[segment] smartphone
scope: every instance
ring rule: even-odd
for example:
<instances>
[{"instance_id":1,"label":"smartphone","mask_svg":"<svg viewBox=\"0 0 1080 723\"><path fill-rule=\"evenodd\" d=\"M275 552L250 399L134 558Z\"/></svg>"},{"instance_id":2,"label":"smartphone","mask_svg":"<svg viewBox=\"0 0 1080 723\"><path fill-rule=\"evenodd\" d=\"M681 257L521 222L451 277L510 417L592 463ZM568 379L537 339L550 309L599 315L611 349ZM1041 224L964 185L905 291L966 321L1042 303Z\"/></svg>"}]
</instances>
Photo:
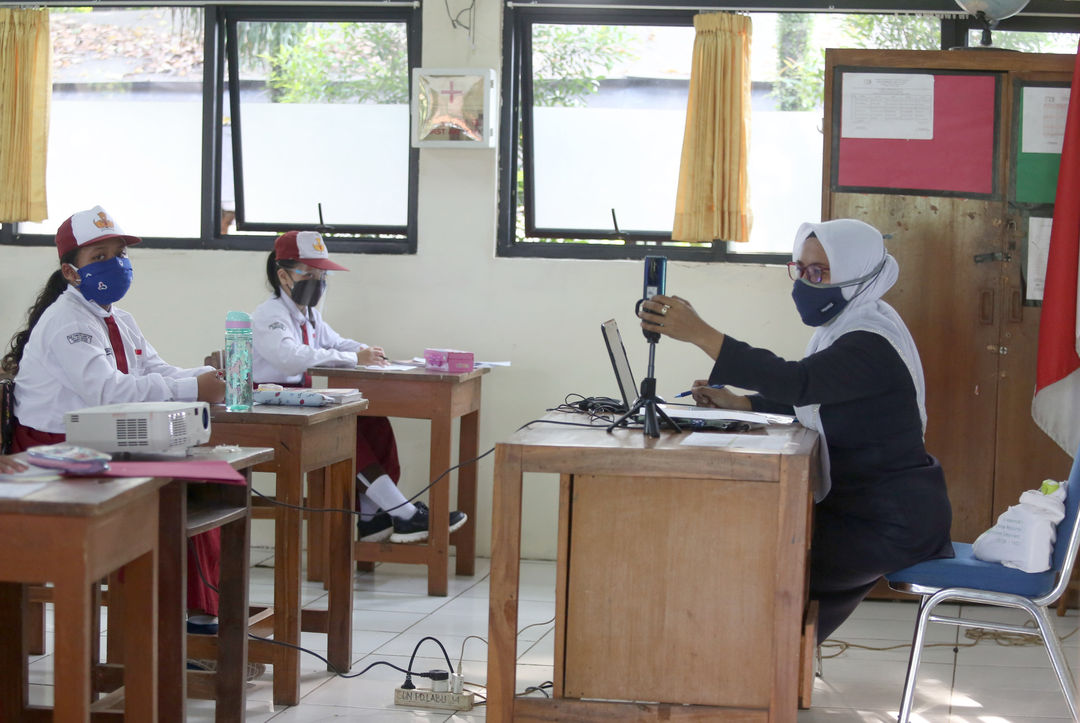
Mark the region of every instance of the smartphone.
<instances>
[{"instance_id":1,"label":"smartphone","mask_svg":"<svg viewBox=\"0 0 1080 723\"><path fill-rule=\"evenodd\" d=\"M657 294L665 294L666 282L666 268L667 258L662 256L646 256L644 260L645 264L644 269L643 299L648 299Z\"/></svg>"}]
</instances>

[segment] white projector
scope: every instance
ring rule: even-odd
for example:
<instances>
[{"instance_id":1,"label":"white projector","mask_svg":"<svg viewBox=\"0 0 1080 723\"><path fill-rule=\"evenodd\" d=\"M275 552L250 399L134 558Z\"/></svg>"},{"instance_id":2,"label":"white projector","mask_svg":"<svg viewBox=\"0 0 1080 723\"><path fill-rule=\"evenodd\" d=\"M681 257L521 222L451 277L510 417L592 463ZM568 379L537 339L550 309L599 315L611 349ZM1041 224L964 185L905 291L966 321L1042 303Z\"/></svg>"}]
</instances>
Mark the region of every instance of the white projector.
<instances>
[{"instance_id":1,"label":"white projector","mask_svg":"<svg viewBox=\"0 0 1080 723\"><path fill-rule=\"evenodd\" d=\"M190 448L208 442L210 438L210 421L208 403L199 401L189 402L157 402L127 403L90 407L65 414L66 442L108 453L122 452L153 454L184 454Z\"/></svg>"}]
</instances>

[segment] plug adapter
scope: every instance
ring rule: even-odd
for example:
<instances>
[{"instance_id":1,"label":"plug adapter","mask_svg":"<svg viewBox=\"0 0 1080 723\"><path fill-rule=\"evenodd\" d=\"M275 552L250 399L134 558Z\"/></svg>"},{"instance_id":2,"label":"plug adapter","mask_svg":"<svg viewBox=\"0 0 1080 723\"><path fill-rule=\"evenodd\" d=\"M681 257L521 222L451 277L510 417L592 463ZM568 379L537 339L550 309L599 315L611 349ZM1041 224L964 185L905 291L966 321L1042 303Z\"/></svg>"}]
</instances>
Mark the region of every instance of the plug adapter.
<instances>
[{"instance_id":1,"label":"plug adapter","mask_svg":"<svg viewBox=\"0 0 1080 723\"><path fill-rule=\"evenodd\" d=\"M436 691L419 688L408 690L400 687L395 689L394 702L396 706L456 711L467 711L472 709L474 705L474 696L473 692L455 693L448 691Z\"/></svg>"}]
</instances>

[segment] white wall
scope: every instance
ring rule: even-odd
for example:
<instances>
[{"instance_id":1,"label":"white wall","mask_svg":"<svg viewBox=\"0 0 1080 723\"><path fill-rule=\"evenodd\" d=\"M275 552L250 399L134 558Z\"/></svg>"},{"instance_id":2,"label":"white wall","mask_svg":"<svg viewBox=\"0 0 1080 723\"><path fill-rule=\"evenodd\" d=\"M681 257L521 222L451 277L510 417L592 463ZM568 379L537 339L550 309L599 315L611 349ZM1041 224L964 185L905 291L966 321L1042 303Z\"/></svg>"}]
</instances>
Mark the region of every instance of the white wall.
<instances>
[{"instance_id":1,"label":"white wall","mask_svg":"<svg viewBox=\"0 0 1080 723\"><path fill-rule=\"evenodd\" d=\"M585 261L495 258L496 208L496 151L450 149L421 152L418 253L414 256L348 256L340 259L353 271L333 276L324 314L338 332L385 347L393 358L417 355L428 345L473 350L478 360L512 360L513 367L496 369L484 377L480 438L482 451L510 436L517 427L561 402L567 393L613 396L618 394L598 326L609 317L619 320L636 377L645 375L648 347L636 329L632 308L641 290L641 261ZM263 252L181 251L135 247L131 253L136 281L121 306L134 313L146 335L166 360L178 365L196 365L208 351L220 348L224 315L230 309L250 310L266 297ZM790 283L783 268L735 264L672 263L668 270L668 290L692 301L707 320L738 338L773 349L784 357L798 358L809 336L789 300ZM500 67L498 4L478 4L474 50L464 31L451 28L442 4L431 3L425 8L423 65L427 67ZM3 246L0 251L0 337L6 340L24 323L24 313L57 263L55 249ZM553 560L556 550L557 478L536 474L525 481L523 556ZM712 364L698 349L664 339L657 348L656 373L659 394L670 397L707 373ZM394 420L403 466L402 489L408 494L426 485L428 423L414 420ZM490 456L479 467L478 552L486 556L490 548L492 466ZM55 217L98 203L91 188L78 208L51 211ZM270 544L265 523L257 523L255 541Z\"/></svg>"}]
</instances>

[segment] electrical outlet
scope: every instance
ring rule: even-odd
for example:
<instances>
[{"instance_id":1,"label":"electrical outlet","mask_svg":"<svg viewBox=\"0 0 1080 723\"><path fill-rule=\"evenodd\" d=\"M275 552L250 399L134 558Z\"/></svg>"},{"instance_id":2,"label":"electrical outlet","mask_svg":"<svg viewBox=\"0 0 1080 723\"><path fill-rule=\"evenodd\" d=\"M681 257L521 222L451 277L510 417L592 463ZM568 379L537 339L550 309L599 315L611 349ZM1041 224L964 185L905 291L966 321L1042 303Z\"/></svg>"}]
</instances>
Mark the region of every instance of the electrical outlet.
<instances>
[{"instance_id":1,"label":"electrical outlet","mask_svg":"<svg viewBox=\"0 0 1080 723\"><path fill-rule=\"evenodd\" d=\"M435 691L428 689L406 689L399 687L395 689L394 703L399 706L458 711L467 711L472 709L474 705L474 694L470 692L455 693L448 691Z\"/></svg>"}]
</instances>

